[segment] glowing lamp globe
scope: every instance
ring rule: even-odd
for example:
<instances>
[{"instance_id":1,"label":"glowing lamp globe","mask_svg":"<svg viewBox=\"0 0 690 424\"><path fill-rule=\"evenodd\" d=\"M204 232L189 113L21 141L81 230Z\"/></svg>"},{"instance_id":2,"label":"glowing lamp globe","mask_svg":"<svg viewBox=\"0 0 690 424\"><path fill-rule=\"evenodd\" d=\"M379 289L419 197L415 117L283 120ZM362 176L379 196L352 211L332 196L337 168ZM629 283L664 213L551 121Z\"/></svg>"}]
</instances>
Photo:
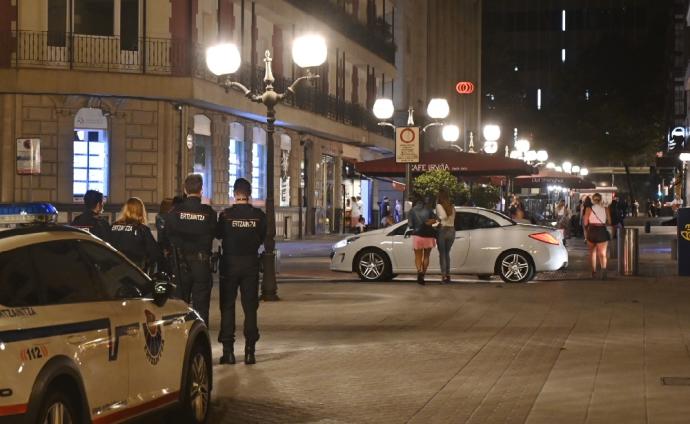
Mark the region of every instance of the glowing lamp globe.
<instances>
[{"instance_id":1,"label":"glowing lamp globe","mask_svg":"<svg viewBox=\"0 0 690 424\"><path fill-rule=\"evenodd\" d=\"M679 154L679 159L684 163L690 162L690 152L683 152Z\"/></svg>"},{"instance_id":2,"label":"glowing lamp globe","mask_svg":"<svg viewBox=\"0 0 690 424\"><path fill-rule=\"evenodd\" d=\"M537 161L542 162L546 162L548 159L548 154L546 150L538 150L537 153Z\"/></svg>"},{"instance_id":3,"label":"glowing lamp globe","mask_svg":"<svg viewBox=\"0 0 690 424\"><path fill-rule=\"evenodd\" d=\"M563 171L567 173L571 173L572 169L572 163L568 161L566 161L562 163L562 167Z\"/></svg>"},{"instance_id":4,"label":"glowing lamp globe","mask_svg":"<svg viewBox=\"0 0 690 424\"><path fill-rule=\"evenodd\" d=\"M499 125L489 124L484 126L483 131L483 135L486 141L496 141L500 138L501 132Z\"/></svg>"},{"instance_id":5,"label":"glowing lamp globe","mask_svg":"<svg viewBox=\"0 0 690 424\"><path fill-rule=\"evenodd\" d=\"M373 108L373 112L376 117L381 120L385 120L389 119L393 116L394 112L394 107L393 103L391 99L384 98L380 98L375 101Z\"/></svg>"},{"instance_id":6,"label":"glowing lamp globe","mask_svg":"<svg viewBox=\"0 0 690 424\"><path fill-rule=\"evenodd\" d=\"M555 169L556 166L554 162L548 162L546 165L546 169Z\"/></svg>"},{"instance_id":7,"label":"glowing lamp globe","mask_svg":"<svg viewBox=\"0 0 690 424\"><path fill-rule=\"evenodd\" d=\"M314 34L308 34L296 38L293 42L292 50L293 60L299 67L306 68L319 66L325 62L327 58L327 46L325 40L322 36Z\"/></svg>"},{"instance_id":8,"label":"glowing lamp globe","mask_svg":"<svg viewBox=\"0 0 690 424\"><path fill-rule=\"evenodd\" d=\"M488 154L493 154L497 152L498 148L498 143L495 141L486 141L484 144L484 152Z\"/></svg>"},{"instance_id":9,"label":"glowing lamp globe","mask_svg":"<svg viewBox=\"0 0 690 424\"><path fill-rule=\"evenodd\" d=\"M580 175L583 176L587 176L589 174L589 170L586 168L582 168L580 171Z\"/></svg>"},{"instance_id":10,"label":"glowing lamp globe","mask_svg":"<svg viewBox=\"0 0 690 424\"><path fill-rule=\"evenodd\" d=\"M578 165L573 165L571 170L573 174L579 174L581 170L581 167Z\"/></svg>"},{"instance_id":11,"label":"glowing lamp globe","mask_svg":"<svg viewBox=\"0 0 690 424\"><path fill-rule=\"evenodd\" d=\"M537 160L537 152L533 150L530 150L525 153L525 160L529 162L533 162Z\"/></svg>"},{"instance_id":12,"label":"glowing lamp globe","mask_svg":"<svg viewBox=\"0 0 690 424\"><path fill-rule=\"evenodd\" d=\"M561 166L557 166L553 169L557 172L563 172L563 168Z\"/></svg>"},{"instance_id":13,"label":"glowing lamp globe","mask_svg":"<svg viewBox=\"0 0 690 424\"><path fill-rule=\"evenodd\" d=\"M526 153L530 148L530 143L528 140L524 139L520 139L515 142L515 149L520 152L522 153Z\"/></svg>"},{"instance_id":14,"label":"glowing lamp globe","mask_svg":"<svg viewBox=\"0 0 690 424\"><path fill-rule=\"evenodd\" d=\"M427 109L427 113L430 118L435 119L445 119L449 114L449 105L447 100L439 98L434 98L430 100Z\"/></svg>"},{"instance_id":15,"label":"glowing lamp globe","mask_svg":"<svg viewBox=\"0 0 690 424\"><path fill-rule=\"evenodd\" d=\"M517 159L521 158L522 154L522 153L516 150L512 150L510 153L510 158L513 159Z\"/></svg>"},{"instance_id":16,"label":"glowing lamp globe","mask_svg":"<svg viewBox=\"0 0 690 424\"><path fill-rule=\"evenodd\" d=\"M224 43L213 46L207 48L206 53L206 63L209 70L216 75L222 75L233 74L239 69L241 62L240 52L236 45L231 43Z\"/></svg>"},{"instance_id":17,"label":"glowing lamp globe","mask_svg":"<svg viewBox=\"0 0 690 424\"><path fill-rule=\"evenodd\" d=\"M454 142L458 140L460 135L460 130L458 126L454 125L444 125L442 129L442 136L445 141L450 142Z\"/></svg>"}]
</instances>

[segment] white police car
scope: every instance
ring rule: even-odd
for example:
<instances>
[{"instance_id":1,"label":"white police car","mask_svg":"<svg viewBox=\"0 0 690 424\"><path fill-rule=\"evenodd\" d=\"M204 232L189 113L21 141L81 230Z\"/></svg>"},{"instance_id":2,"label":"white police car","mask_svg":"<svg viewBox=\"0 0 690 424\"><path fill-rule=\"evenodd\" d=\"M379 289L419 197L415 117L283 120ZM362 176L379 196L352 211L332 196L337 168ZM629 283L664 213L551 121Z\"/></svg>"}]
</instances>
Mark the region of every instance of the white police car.
<instances>
[{"instance_id":1,"label":"white police car","mask_svg":"<svg viewBox=\"0 0 690 424\"><path fill-rule=\"evenodd\" d=\"M174 286L165 281L154 281L113 248L82 230L50 223L57 211L50 204L26 204L22 205L0 205L0 224L44 222L0 231L0 423L112 423L121 422L169 407L176 412L170 418L181 422L202 423L207 419L212 382L210 341L207 328L196 313L180 300L167 299Z\"/></svg>"}]
</instances>

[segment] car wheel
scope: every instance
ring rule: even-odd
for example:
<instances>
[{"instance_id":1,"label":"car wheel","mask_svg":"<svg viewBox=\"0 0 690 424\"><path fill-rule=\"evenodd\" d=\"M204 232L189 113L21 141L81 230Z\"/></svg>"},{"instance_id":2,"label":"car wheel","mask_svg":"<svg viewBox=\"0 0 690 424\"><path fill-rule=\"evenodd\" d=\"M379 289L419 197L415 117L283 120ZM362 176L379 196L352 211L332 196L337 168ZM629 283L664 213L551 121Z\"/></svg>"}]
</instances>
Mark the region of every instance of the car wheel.
<instances>
[{"instance_id":1,"label":"car wheel","mask_svg":"<svg viewBox=\"0 0 690 424\"><path fill-rule=\"evenodd\" d=\"M380 281L390 277L392 274L390 262L386 254L379 250L373 249L363 250L357 257L356 266L357 274L362 281Z\"/></svg>"},{"instance_id":2,"label":"car wheel","mask_svg":"<svg viewBox=\"0 0 690 424\"><path fill-rule=\"evenodd\" d=\"M40 418L38 422L42 424L51 424L55 423L72 424L76 424L80 422L79 418L77 414L76 403L69 395L59 388L51 388L49 393L43 403L39 415Z\"/></svg>"},{"instance_id":3,"label":"car wheel","mask_svg":"<svg viewBox=\"0 0 690 424\"><path fill-rule=\"evenodd\" d=\"M530 257L526 253L519 251L510 251L504 253L498 258L497 265L497 271L502 280L507 283L522 283L528 281L533 278L535 271Z\"/></svg>"},{"instance_id":4,"label":"car wheel","mask_svg":"<svg viewBox=\"0 0 690 424\"><path fill-rule=\"evenodd\" d=\"M209 352L197 343L192 350L188 360L185 390L182 396L181 413L176 421L182 423L194 423L201 424L207 421L209 410L211 391L211 358Z\"/></svg>"}]
</instances>

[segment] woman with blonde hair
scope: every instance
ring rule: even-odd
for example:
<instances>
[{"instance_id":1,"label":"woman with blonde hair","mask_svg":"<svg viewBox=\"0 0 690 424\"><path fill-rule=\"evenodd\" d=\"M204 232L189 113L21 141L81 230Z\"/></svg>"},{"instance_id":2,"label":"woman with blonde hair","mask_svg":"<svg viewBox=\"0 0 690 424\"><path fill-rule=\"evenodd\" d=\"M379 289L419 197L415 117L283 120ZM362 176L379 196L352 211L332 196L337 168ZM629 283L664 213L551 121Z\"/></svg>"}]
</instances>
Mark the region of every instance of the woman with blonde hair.
<instances>
[{"instance_id":1,"label":"woman with blonde hair","mask_svg":"<svg viewBox=\"0 0 690 424\"><path fill-rule=\"evenodd\" d=\"M442 275L442 283L451 283L450 270L450 252L455 239L455 208L446 189L440 189L438 195L438 202L436 206L436 215L440 223L440 227L438 231L437 242L437 246L439 251L440 267Z\"/></svg>"},{"instance_id":2,"label":"woman with blonde hair","mask_svg":"<svg viewBox=\"0 0 690 424\"><path fill-rule=\"evenodd\" d=\"M160 265L162 260L162 254L147 224L146 209L144 204L140 198L132 197L126 201L118 218L113 224L111 228L112 235L111 240L111 244L141 268L146 271L153 268L154 265Z\"/></svg>"},{"instance_id":3,"label":"woman with blonde hair","mask_svg":"<svg viewBox=\"0 0 690 424\"><path fill-rule=\"evenodd\" d=\"M610 237L606 226L611 224L611 217L609 209L602 205L602 195L596 192L591 198L592 206L586 209L584 215L583 219L586 230L586 238L589 249L589 256L592 275L592 279L596 277L597 265L597 259L599 260L601 271L601 280L607 280L607 248Z\"/></svg>"}]
</instances>

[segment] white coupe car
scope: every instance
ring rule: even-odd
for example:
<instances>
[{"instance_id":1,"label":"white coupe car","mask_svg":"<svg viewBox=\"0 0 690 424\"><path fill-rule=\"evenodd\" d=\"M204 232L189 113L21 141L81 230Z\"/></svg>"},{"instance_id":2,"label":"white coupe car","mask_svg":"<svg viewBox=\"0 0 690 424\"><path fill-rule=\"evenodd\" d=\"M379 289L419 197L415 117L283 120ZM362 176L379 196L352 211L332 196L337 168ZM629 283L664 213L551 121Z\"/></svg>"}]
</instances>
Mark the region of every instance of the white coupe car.
<instances>
[{"instance_id":1,"label":"white coupe car","mask_svg":"<svg viewBox=\"0 0 690 424\"><path fill-rule=\"evenodd\" d=\"M517 223L501 213L487 209L471 207L456 207L455 229L457 234L451 252L451 274L476 275L484 279L497 274L506 282L522 283L531 280L537 272L560 270L568 266L568 253L564 245L561 232L552 228ZM407 227L407 220L389 227L348 237L335 244L331 253L331 271L356 272L362 281L378 281L394 278L397 274L416 273L412 243L411 231ZM432 249L428 273L440 275L438 249Z\"/></svg>"}]
</instances>

